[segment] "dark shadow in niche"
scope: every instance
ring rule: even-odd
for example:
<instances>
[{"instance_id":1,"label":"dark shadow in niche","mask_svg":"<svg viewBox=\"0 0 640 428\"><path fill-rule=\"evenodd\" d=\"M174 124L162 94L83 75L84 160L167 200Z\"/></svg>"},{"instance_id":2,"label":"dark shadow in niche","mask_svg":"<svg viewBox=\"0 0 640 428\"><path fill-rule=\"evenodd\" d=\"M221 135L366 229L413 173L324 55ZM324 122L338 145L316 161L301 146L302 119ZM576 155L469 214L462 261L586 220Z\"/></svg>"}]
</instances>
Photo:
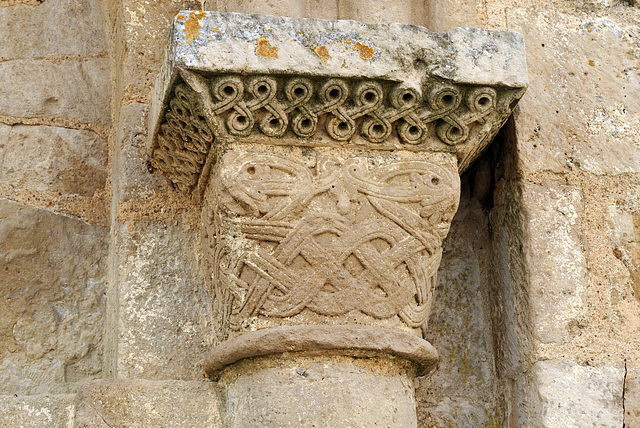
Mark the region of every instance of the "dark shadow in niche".
<instances>
[{"instance_id":1,"label":"dark shadow in niche","mask_svg":"<svg viewBox=\"0 0 640 428\"><path fill-rule=\"evenodd\" d=\"M519 219L519 199L517 191L515 121L511 116L482 156L462 175L460 205L443 246L443 255L426 339L434 345L440 354L439 368L428 377L418 378L416 393L418 419L420 427L443 426L501 426L518 415L509 415L506 410L518 405L512 402L518 395L521 345L517 341L514 282L512 267L514 258L519 259L522 252ZM521 264L515 263L517 270Z\"/></svg>"}]
</instances>

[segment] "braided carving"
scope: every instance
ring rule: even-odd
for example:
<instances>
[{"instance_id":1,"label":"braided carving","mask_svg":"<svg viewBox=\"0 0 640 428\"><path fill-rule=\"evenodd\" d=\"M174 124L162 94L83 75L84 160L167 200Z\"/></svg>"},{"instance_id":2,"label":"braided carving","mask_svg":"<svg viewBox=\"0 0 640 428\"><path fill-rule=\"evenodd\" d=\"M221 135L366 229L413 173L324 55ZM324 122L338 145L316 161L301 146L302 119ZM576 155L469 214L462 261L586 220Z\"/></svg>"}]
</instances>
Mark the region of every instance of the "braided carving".
<instances>
[{"instance_id":1,"label":"braided carving","mask_svg":"<svg viewBox=\"0 0 640 428\"><path fill-rule=\"evenodd\" d=\"M247 320L260 315L270 317L292 317L306 309L321 315L336 317L356 310L376 319L398 317L411 328L425 328L441 254L441 245L457 207L459 178L456 170L423 160L395 160L385 165L370 167L365 159L352 158L344 162L330 157L320 158L312 169L299 160L275 154L229 152L224 156L217 188L217 204L208 209L207 236L218 236L217 240L209 242L210 265L216 314L222 329L240 330ZM221 223L236 230L238 235L218 232ZM237 240L241 235L246 247L239 249ZM378 101L370 98L367 105L374 106Z\"/></svg>"},{"instance_id":2,"label":"braided carving","mask_svg":"<svg viewBox=\"0 0 640 428\"><path fill-rule=\"evenodd\" d=\"M301 138L308 138L316 134L319 118L324 115L328 116L325 129L331 138L340 141L350 140L356 132L371 143L379 143L387 139L394 131L404 144L419 144L425 140L430 123L436 127L438 138L444 143L450 145L461 144L468 136L468 125L474 122L480 122L496 108L496 92L490 88L475 88L466 90L450 84L439 84L427 89L425 99L417 89L390 82L380 82L372 80L345 80L333 78L320 82L300 77L285 77L277 78L266 76L243 78L236 76L222 76L208 79L208 86L215 102L211 109L216 118L224 120L226 133L242 138L259 131L269 137L280 138L288 131ZM183 100L187 91L184 85L177 85L174 97ZM172 103L164 122L174 127L170 113L175 111ZM198 110L194 104L191 109Z\"/></svg>"}]
</instances>

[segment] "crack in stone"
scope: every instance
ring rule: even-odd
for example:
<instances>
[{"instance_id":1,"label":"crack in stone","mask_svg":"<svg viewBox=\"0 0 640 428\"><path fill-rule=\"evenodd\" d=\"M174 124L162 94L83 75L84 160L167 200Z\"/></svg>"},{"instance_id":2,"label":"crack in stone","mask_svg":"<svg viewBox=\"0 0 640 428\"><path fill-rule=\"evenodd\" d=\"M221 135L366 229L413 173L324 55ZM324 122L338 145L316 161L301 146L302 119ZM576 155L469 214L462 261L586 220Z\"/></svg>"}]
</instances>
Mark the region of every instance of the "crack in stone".
<instances>
[{"instance_id":1,"label":"crack in stone","mask_svg":"<svg viewBox=\"0 0 640 428\"><path fill-rule=\"evenodd\" d=\"M627 361L628 360L624 359L624 375L623 380L622 401L623 419L623 423L622 428L626 428L626 419L625 398L626 387L627 369Z\"/></svg>"}]
</instances>

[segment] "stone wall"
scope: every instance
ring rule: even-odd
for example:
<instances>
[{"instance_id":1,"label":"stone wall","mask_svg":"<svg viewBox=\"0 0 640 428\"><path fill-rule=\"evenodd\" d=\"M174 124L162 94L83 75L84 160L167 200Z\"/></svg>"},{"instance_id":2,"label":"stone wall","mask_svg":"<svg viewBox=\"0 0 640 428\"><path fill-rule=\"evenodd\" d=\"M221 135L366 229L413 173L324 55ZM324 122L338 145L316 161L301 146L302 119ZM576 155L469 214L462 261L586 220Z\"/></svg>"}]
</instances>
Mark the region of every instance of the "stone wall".
<instances>
[{"instance_id":1,"label":"stone wall","mask_svg":"<svg viewBox=\"0 0 640 428\"><path fill-rule=\"evenodd\" d=\"M213 340L199 244L199 210L183 200L147 162L145 146L151 88L161 62L169 22L179 9L201 9L378 22L405 22L442 32L459 25L520 31L526 40L530 85L518 108L485 155L463 176L462 201L445 246L428 339L440 351L440 367L432 376L418 379L418 426L607 427L640 424L640 273L640 9L634 1L599 0L543 1L477 0L422 1L410 0L263 1L0 0L0 337L0 426L68 426L98 419L85 405L97 396L147 400L150 407L130 407L142 427L155 413L167 417L167 401L156 393L164 388L175 395L215 398L215 392L201 383L201 364ZM108 401L98 411L106 424L127 424L133 416ZM137 379L110 391L98 380L81 390L75 418L76 393L81 385L98 378ZM183 425L217 422L219 415L210 407L198 420L179 414Z\"/></svg>"}]
</instances>

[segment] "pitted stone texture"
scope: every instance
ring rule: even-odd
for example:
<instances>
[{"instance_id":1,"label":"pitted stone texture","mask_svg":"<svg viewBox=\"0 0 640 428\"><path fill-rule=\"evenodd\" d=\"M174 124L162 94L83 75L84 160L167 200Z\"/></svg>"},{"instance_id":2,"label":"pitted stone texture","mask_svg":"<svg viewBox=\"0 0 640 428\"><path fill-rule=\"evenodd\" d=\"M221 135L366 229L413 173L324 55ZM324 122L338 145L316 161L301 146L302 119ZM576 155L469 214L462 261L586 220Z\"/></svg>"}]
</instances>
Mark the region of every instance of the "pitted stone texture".
<instances>
[{"instance_id":1,"label":"pitted stone texture","mask_svg":"<svg viewBox=\"0 0 640 428\"><path fill-rule=\"evenodd\" d=\"M438 273L438 281L434 295L432 313L425 338L438 350L440 356L438 367L431 375L418 379L416 388L417 410L418 419L423 427L451 427L497 426L501 423L498 401L496 397L494 356L489 331L489 299L495 299L488 289L486 266L482 266L482 251L476 252L474 246L482 242L486 218L477 205L477 201L469 196L469 182L464 180L460 207L451 225L451 231L444 242L442 260Z\"/></svg>"},{"instance_id":2,"label":"pitted stone texture","mask_svg":"<svg viewBox=\"0 0 640 428\"><path fill-rule=\"evenodd\" d=\"M136 223L123 223L117 230L116 248L118 297L119 319L111 319L108 328L117 333L117 355L109 355L109 364L117 364L117 374L123 378L168 379L192 380L201 377L201 365L206 348L202 325L209 323L208 306L209 302L202 282L197 251L198 234L183 225L171 225L140 221Z\"/></svg>"},{"instance_id":3,"label":"pitted stone texture","mask_svg":"<svg viewBox=\"0 0 640 428\"><path fill-rule=\"evenodd\" d=\"M226 341L221 345L216 347L204 363L204 371L211 378L216 378L224 367L246 358L276 354L302 352L313 355L320 355L334 351L347 353L351 355L357 354L366 357L372 355L390 355L415 363L418 375L428 374L435 366L438 359L437 351L426 341L414 335L381 328L360 326L334 325L329 326L313 325L304 326L284 326L255 331Z\"/></svg>"},{"instance_id":4,"label":"pitted stone texture","mask_svg":"<svg viewBox=\"0 0 640 428\"><path fill-rule=\"evenodd\" d=\"M150 173L146 151L146 123L148 106L141 103L131 103L122 107L120 114L120 121L116 137L119 144L116 145L114 157L114 167L118 172L113 179L120 202L128 202L132 200L143 200L159 193L163 190L162 184L164 180L160 174L151 175Z\"/></svg>"},{"instance_id":5,"label":"pitted stone texture","mask_svg":"<svg viewBox=\"0 0 640 428\"><path fill-rule=\"evenodd\" d=\"M26 6L6 7L0 7L0 38L3 42L0 46L0 60L5 60L74 55L86 55L104 51L108 48L104 26L105 20L99 0L87 0L83 1L67 0L47 0L35 8Z\"/></svg>"},{"instance_id":6,"label":"pitted stone texture","mask_svg":"<svg viewBox=\"0 0 640 428\"><path fill-rule=\"evenodd\" d=\"M457 207L459 195L459 179L455 159L450 155L406 152L362 154L315 149L248 150L240 146L228 150L221 160L212 179L213 189L204 207L205 255L212 284L211 295L220 339L254 330L282 325L313 324L337 324L366 325L412 331L419 335L426 329L441 251L441 245Z\"/></svg>"},{"instance_id":7,"label":"pitted stone texture","mask_svg":"<svg viewBox=\"0 0 640 428\"><path fill-rule=\"evenodd\" d=\"M63 395L54 395L8 396L0 395L0 426L10 428L45 428L60 427L69 428L73 427L75 404L74 402L75 398L75 394L67 394Z\"/></svg>"},{"instance_id":8,"label":"pitted stone texture","mask_svg":"<svg viewBox=\"0 0 640 428\"><path fill-rule=\"evenodd\" d=\"M229 367L219 383L226 388L226 410L223 414L225 426L237 428L324 427L383 427L416 428L416 421L413 376L399 369L392 360L373 358L360 360L346 357L315 357L246 360L235 367Z\"/></svg>"},{"instance_id":9,"label":"pitted stone texture","mask_svg":"<svg viewBox=\"0 0 640 428\"><path fill-rule=\"evenodd\" d=\"M529 275L529 300L534 339L544 344L562 344L570 340L571 325L580 323L585 311L582 295L585 290L587 279L587 266L579 227L583 210L582 195L579 188L545 180L542 186L528 183L523 185L522 200L524 219L525 258Z\"/></svg>"},{"instance_id":10,"label":"pitted stone texture","mask_svg":"<svg viewBox=\"0 0 640 428\"><path fill-rule=\"evenodd\" d=\"M532 383L530 393L537 396L538 406L532 401L527 403L533 416L533 426L544 428L586 427L601 428L618 428L623 426L623 400L624 368L620 366L610 366L596 367L580 366L569 360L547 360L535 363L531 370L530 377Z\"/></svg>"},{"instance_id":11,"label":"pitted stone texture","mask_svg":"<svg viewBox=\"0 0 640 428\"><path fill-rule=\"evenodd\" d=\"M524 87L528 81L521 37L516 33L498 32L468 28L457 28L448 33L447 37L433 33L426 29L399 24L377 25L353 21L327 21L312 19L299 20L262 15L226 14L214 12L183 11L176 17L170 38L170 55L164 64L158 89L162 90L172 82L161 80L171 76L172 68L181 66L209 72L222 72L250 70L254 73L280 74L331 75L335 77L351 77L360 76L381 77L394 81L421 81L426 69L432 75L462 83ZM317 52L318 46L324 46L330 57ZM405 62L407 58L418 61L418 65Z\"/></svg>"},{"instance_id":12,"label":"pitted stone texture","mask_svg":"<svg viewBox=\"0 0 640 428\"><path fill-rule=\"evenodd\" d=\"M53 117L92 124L105 125L110 124L110 63L108 58L90 59L56 62L45 60L20 60L0 62L0 94L0 116L27 117L32 118ZM37 76L38 85L34 85L34 76Z\"/></svg>"},{"instance_id":13,"label":"pitted stone texture","mask_svg":"<svg viewBox=\"0 0 640 428\"><path fill-rule=\"evenodd\" d=\"M627 7L619 17L612 13L603 18L578 17L548 10L512 9L508 11L509 30L520 31L526 40L528 62L531 75L536 76L523 99L517 118L517 130L522 166L526 172L544 171L567 172L575 169L600 175L640 172L640 75L638 71L638 52L636 43L640 34L637 23L640 18L640 10Z\"/></svg>"},{"instance_id":14,"label":"pitted stone texture","mask_svg":"<svg viewBox=\"0 0 640 428\"><path fill-rule=\"evenodd\" d=\"M637 192L632 189L628 193L625 198L621 198L617 201L616 205L608 206L606 210L607 225L611 233L613 250L615 257L619 259L629 272L629 278L635 294L636 299L640 299L640 201L637 196Z\"/></svg>"},{"instance_id":15,"label":"pitted stone texture","mask_svg":"<svg viewBox=\"0 0 640 428\"><path fill-rule=\"evenodd\" d=\"M0 199L0 272L0 346L0 394L35 394L75 392L79 384L100 376L102 365L102 340L106 284L107 228L86 224L82 221Z\"/></svg>"},{"instance_id":16,"label":"pitted stone texture","mask_svg":"<svg viewBox=\"0 0 640 428\"><path fill-rule=\"evenodd\" d=\"M636 426L640 426L640 370L635 369L627 371L625 382L624 399L624 418L625 426L631 428Z\"/></svg>"},{"instance_id":17,"label":"pitted stone texture","mask_svg":"<svg viewBox=\"0 0 640 428\"><path fill-rule=\"evenodd\" d=\"M141 428L151 427L222 428L219 411L222 401L217 385L211 382L185 381L112 380L97 380L84 385L78 393L76 400L75 428L103 428L118 427Z\"/></svg>"},{"instance_id":18,"label":"pitted stone texture","mask_svg":"<svg viewBox=\"0 0 640 428\"><path fill-rule=\"evenodd\" d=\"M0 129L0 182L22 189L71 193L86 196L92 196L96 190L103 189L106 183L107 173L107 141L91 131L87 131L47 126L30 126L16 125L11 127L6 138L3 142Z\"/></svg>"}]
</instances>

